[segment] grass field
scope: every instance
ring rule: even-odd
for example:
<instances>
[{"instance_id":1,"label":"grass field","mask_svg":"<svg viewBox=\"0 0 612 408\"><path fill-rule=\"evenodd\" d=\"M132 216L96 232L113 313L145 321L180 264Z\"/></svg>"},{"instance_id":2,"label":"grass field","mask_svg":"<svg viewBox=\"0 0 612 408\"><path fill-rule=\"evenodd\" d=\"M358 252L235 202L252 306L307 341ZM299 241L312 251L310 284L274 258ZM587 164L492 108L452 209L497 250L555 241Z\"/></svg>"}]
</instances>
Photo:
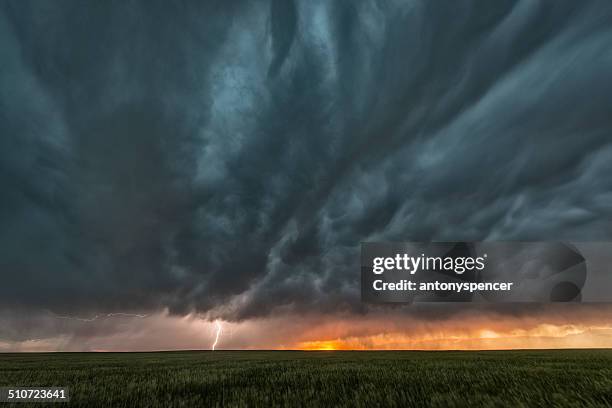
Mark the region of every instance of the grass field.
<instances>
[{"instance_id":1,"label":"grass field","mask_svg":"<svg viewBox=\"0 0 612 408\"><path fill-rule=\"evenodd\" d=\"M355 407L396 406L427 406L442 407L465 406L557 407L562 406L612 406L612 350L562 350L556 351L424 352L310 352L288 351L226 351L204 352L15 354L0 354L0 386L70 386L72 405L85 406L250 406L348 406Z\"/></svg>"}]
</instances>

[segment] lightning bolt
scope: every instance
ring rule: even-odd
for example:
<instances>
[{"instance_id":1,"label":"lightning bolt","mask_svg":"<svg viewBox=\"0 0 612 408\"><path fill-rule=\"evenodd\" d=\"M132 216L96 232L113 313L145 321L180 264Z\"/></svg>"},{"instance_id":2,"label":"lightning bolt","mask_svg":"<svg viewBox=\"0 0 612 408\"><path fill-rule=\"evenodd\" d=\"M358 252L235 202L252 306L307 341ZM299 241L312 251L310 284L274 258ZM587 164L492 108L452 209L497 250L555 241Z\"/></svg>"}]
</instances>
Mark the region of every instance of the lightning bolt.
<instances>
[{"instance_id":1,"label":"lightning bolt","mask_svg":"<svg viewBox=\"0 0 612 408\"><path fill-rule=\"evenodd\" d=\"M54 317L60 319L74 320L78 321L87 322L92 322L104 318L116 317L120 316L122 317L145 318L149 316L145 314L141 314L121 313L122 312L117 313L99 314L89 318L85 318L81 317L73 316L58 315L50 311L46 311Z\"/></svg>"},{"instance_id":2,"label":"lightning bolt","mask_svg":"<svg viewBox=\"0 0 612 408\"><path fill-rule=\"evenodd\" d=\"M215 323L217 329L216 331L216 335L214 343L212 345L212 351L215 351L215 349L218 343L220 335L221 335L222 331L222 327L221 323L217 320Z\"/></svg>"}]
</instances>

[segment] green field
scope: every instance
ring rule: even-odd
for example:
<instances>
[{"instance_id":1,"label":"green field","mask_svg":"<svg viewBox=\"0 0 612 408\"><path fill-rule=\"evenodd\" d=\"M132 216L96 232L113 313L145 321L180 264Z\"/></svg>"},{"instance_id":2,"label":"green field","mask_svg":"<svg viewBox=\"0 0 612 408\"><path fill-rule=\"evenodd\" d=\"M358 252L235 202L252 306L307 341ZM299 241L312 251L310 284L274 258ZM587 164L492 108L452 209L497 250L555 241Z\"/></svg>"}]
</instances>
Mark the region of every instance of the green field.
<instances>
[{"instance_id":1,"label":"green field","mask_svg":"<svg viewBox=\"0 0 612 408\"><path fill-rule=\"evenodd\" d=\"M566 350L558 351L422 352L309 352L287 351L231 351L201 352L12 354L0 354L0 386L70 386L72 403L79 406L263 406L339 406L364 407L387 406L427 406L442 407L465 406L555 407L562 406L612 406L612 350Z\"/></svg>"}]
</instances>

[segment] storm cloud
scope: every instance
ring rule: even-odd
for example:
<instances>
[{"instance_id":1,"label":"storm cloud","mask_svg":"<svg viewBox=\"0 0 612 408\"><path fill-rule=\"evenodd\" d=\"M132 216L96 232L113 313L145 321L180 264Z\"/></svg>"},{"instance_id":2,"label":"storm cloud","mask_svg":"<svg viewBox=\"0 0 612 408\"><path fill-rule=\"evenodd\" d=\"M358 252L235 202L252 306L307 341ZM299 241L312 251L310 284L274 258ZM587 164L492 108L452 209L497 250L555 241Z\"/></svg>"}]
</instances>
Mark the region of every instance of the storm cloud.
<instances>
[{"instance_id":1,"label":"storm cloud","mask_svg":"<svg viewBox=\"0 0 612 408\"><path fill-rule=\"evenodd\" d=\"M3 1L0 7L0 307L4 310L33 310L83 314L169 310L171 314L203 313L232 321L281 313L367 312L359 297L359 245L361 241L498 240L609 240L612 236L612 4L608 1L377 1L129 2L35 1ZM440 307L425 315L452 313Z\"/></svg>"}]
</instances>

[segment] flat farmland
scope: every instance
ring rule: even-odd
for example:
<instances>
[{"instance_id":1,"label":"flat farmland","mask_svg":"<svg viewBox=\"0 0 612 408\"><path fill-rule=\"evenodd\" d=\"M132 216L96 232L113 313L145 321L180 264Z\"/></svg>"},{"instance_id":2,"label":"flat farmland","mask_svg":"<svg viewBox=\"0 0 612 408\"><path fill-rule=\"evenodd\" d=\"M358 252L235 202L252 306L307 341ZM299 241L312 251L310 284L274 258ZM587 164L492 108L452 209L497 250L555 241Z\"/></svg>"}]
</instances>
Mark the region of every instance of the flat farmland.
<instances>
[{"instance_id":1,"label":"flat farmland","mask_svg":"<svg viewBox=\"0 0 612 408\"><path fill-rule=\"evenodd\" d=\"M324 407L335 406L366 407L386 406L391 407L421 406L442 407L487 406L540 407L612 406L612 350L540 350L536 351L427 352L411 351L197 351L134 353L26 353L0 354L0 386L40 387L49 386L69 386L72 406L137 406L160 407L199 406L292 406Z\"/></svg>"}]
</instances>

